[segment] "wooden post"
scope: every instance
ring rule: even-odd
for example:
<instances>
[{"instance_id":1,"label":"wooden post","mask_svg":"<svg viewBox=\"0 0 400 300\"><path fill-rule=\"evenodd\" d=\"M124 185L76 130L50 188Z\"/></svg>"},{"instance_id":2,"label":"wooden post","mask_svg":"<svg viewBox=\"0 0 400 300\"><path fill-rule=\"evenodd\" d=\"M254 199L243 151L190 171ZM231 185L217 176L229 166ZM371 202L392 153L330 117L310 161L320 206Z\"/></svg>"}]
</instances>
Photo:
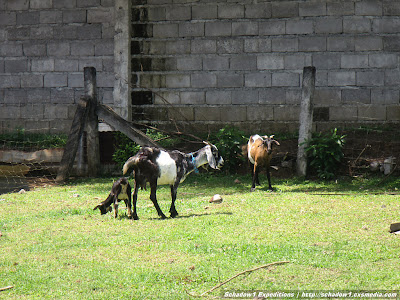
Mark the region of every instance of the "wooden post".
<instances>
[{"instance_id":1,"label":"wooden post","mask_svg":"<svg viewBox=\"0 0 400 300\"><path fill-rule=\"evenodd\" d=\"M98 174L100 166L99 134L98 129L98 118L96 113L97 101L96 69L93 67L84 67L84 79L85 95L89 97L91 102L90 108L88 114L88 118L86 127L87 137L86 135L87 141L88 175L95 178Z\"/></svg>"},{"instance_id":2,"label":"wooden post","mask_svg":"<svg viewBox=\"0 0 400 300\"><path fill-rule=\"evenodd\" d=\"M73 166L78 148L79 142L83 133L87 117L91 104L90 98L86 97L82 97L79 102L77 107L70 131L64 151L56 179L56 182L63 182L67 180L69 176L71 170Z\"/></svg>"},{"instance_id":3,"label":"wooden post","mask_svg":"<svg viewBox=\"0 0 400 300\"><path fill-rule=\"evenodd\" d=\"M313 111L313 101L315 85L315 75L316 71L315 67L304 67L303 72L302 91L302 95L300 111L300 115L299 122L300 120L299 133L298 145L297 162L297 175L302 177L306 176L307 172L307 154L305 150L307 148L306 141L312 138L312 133Z\"/></svg>"}]
</instances>

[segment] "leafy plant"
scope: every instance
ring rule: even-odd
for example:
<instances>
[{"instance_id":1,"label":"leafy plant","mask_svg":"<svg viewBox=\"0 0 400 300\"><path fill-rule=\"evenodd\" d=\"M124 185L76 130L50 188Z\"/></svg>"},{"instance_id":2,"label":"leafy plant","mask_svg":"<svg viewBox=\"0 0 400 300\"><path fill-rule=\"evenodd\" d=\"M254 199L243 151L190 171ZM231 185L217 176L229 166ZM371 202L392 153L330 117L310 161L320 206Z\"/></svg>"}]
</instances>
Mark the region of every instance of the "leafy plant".
<instances>
[{"instance_id":1,"label":"leafy plant","mask_svg":"<svg viewBox=\"0 0 400 300\"><path fill-rule=\"evenodd\" d=\"M226 126L219 130L215 135L210 137L210 141L218 148L220 154L224 160L224 166L223 168L227 170L231 173L236 173L239 167L245 160L242 154L241 144L242 145L246 143L247 138L244 134L244 132L234 127Z\"/></svg>"},{"instance_id":2,"label":"leafy plant","mask_svg":"<svg viewBox=\"0 0 400 300\"><path fill-rule=\"evenodd\" d=\"M329 134L319 133L306 142L308 145L306 151L310 160L309 165L316 170L318 177L329 180L334 178L340 162L343 157L343 148L345 141L345 135L339 135L336 128Z\"/></svg>"}]
</instances>

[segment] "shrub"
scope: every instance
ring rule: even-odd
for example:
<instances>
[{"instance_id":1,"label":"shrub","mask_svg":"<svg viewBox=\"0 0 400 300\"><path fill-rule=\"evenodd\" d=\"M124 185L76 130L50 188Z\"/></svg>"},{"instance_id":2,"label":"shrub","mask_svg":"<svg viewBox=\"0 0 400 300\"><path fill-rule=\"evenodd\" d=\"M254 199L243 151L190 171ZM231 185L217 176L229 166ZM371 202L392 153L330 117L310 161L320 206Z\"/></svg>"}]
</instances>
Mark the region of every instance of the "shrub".
<instances>
[{"instance_id":1,"label":"shrub","mask_svg":"<svg viewBox=\"0 0 400 300\"><path fill-rule=\"evenodd\" d=\"M55 134L33 133L29 133L23 128L17 128L14 133L0 134L0 147L7 149L16 149L26 151L30 151L49 148L61 148L65 146L67 139L67 135L63 134Z\"/></svg>"},{"instance_id":2,"label":"shrub","mask_svg":"<svg viewBox=\"0 0 400 300\"><path fill-rule=\"evenodd\" d=\"M314 135L311 139L307 141L308 145L306 149L307 154L309 158L309 164L311 168L315 169L319 178L329 180L334 178L340 162L343 157L343 148L345 141L345 135L338 135L336 127L330 134L326 134L320 133Z\"/></svg>"},{"instance_id":3,"label":"shrub","mask_svg":"<svg viewBox=\"0 0 400 300\"><path fill-rule=\"evenodd\" d=\"M231 173L236 173L240 165L245 161L245 157L243 157L242 152L241 145L246 144L247 138L242 131L234 127L226 126L219 130L215 135L210 137L210 142L214 144L218 149L220 154L224 160L224 169Z\"/></svg>"}]
</instances>

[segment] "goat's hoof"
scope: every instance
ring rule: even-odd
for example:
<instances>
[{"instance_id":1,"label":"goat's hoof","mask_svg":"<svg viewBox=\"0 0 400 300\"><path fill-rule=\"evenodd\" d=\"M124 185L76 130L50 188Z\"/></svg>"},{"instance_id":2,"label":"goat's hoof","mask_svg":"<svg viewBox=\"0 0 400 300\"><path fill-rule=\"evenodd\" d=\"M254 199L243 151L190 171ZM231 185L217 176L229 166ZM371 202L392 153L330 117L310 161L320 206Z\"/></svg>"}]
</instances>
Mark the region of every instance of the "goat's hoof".
<instances>
[{"instance_id":1,"label":"goat's hoof","mask_svg":"<svg viewBox=\"0 0 400 300\"><path fill-rule=\"evenodd\" d=\"M170 216L172 218L174 218L178 216L178 214L176 211L175 213L171 213Z\"/></svg>"},{"instance_id":2,"label":"goat's hoof","mask_svg":"<svg viewBox=\"0 0 400 300\"><path fill-rule=\"evenodd\" d=\"M164 215L160 215L161 220L162 219L166 219L167 217Z\"/></svg>"},{"instance_id":3,"label":"goat's hoof","mask_svg":"<svg viewBox=\"0 0 400 300\"><path fill-rule=\"evenodd\" d=\"M252 188L251 187L250 192L254 192L256 189L257 188Z\"/></svg>"},{"instance_id":4,"label":"goat's hoof","mask_svg":"<svg viewBox=\"0 0 400 300\"><path fill-rule=\"evenodd\" d=\"M138 216L133 216L133 218L132 216L133 220L139 220Z\"/></svg>"}]
</instances>

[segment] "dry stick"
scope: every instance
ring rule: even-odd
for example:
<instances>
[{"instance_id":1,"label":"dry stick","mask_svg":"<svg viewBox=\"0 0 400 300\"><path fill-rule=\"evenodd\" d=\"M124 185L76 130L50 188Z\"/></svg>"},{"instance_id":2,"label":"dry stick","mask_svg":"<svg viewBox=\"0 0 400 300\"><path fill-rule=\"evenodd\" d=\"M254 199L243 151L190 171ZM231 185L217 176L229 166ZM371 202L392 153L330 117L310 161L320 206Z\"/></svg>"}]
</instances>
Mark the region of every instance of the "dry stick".
<instances>
[{"instance_id":1,"label":"dry stick","mask_svg":"<svg viewBox=\"0 0 400 300\"><path fill-rule=\"evenodd\" d=\"M10 289L14 288L12 287L14 286L9 286L1 288L0 287L0 292L3 291Z\"/></svg>"},{"instance_id":2,"label":"dry stick","mask_svg":"<svg viewBox=\"0 0 400 300\"><path fill-rule=\"evenodd\" d=\"M235 278L246 273L249 273L255 271L259 269L266 268L270 267L274 265L280 265L289 263L289 261L281 261L279 262L275 262L264 265L251 269L243 271L237 274L221 283L220 283L209 290L205 292L200 295L199 296L188 293L190 295L196 297L202 297L207 294L224 285Z\"/></svg>"}]
</instances>

